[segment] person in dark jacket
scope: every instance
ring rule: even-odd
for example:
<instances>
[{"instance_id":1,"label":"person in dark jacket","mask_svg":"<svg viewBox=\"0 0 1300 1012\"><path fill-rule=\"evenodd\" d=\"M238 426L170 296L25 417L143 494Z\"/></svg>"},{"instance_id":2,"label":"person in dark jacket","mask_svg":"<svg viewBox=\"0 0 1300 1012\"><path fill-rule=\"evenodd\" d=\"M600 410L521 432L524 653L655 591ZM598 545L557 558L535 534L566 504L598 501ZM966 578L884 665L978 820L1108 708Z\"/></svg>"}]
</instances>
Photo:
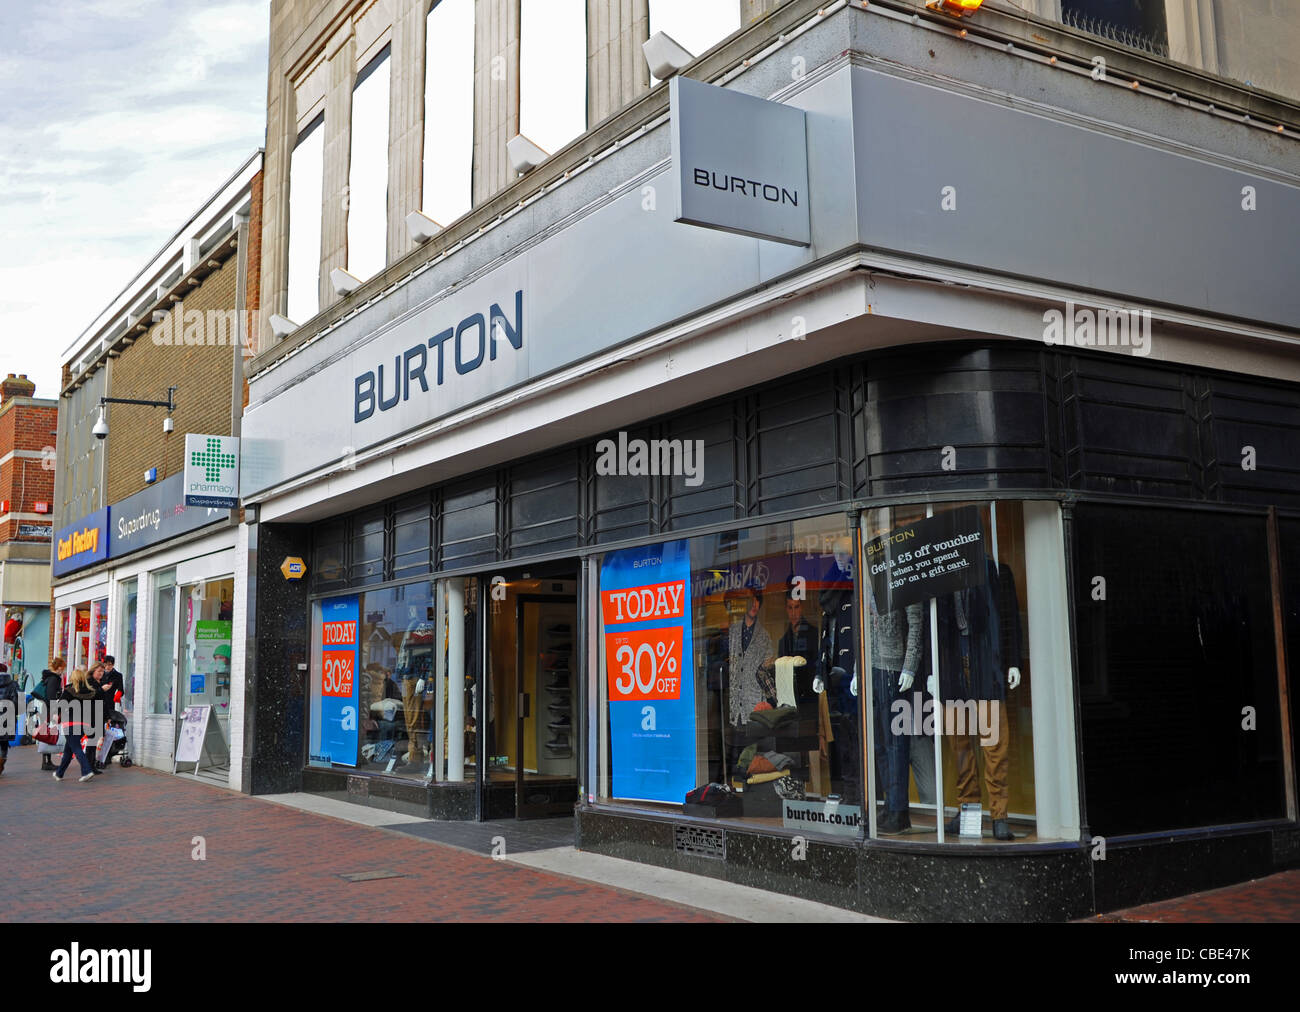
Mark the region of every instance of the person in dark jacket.
<instances>
[{"instance_id":1,"label":"person in dark jacket","mask_svg":"<svg viewBox=\"0 0 1300 1012\"><path fill-rule=\"evenodd\" d=\"M91 685L85 671L78 669L71 673L68 684L59 695L59 705L55 707L60 719L61 729L65 737L65 746L61 761L53 775L56 781L62 781L67 768L75 755L81 768L81 782L88 781L96 775L81 745L81 737L86 734L96 735L102 724L102 698L99 690Z\"/></svg>"},{"instance_id":2,"label":"person in dark jacket","mask_svg":"<svg viewBox=\"0 0 1300 1012\"><path fill-rule=\"evenodd\" d=\"M50 668L43 670L41 674L41 680L44 690L43 718L46 723L50 722L51 704L58 698L63 686L63 679L66 666L66 661L61 657L56 657L51 663ZM45 771L53 771L55 767L49 754L42 754L40 770Z\"/></svg>"},{"instance_id":3,"label":"person in dark jacket","mask_svg":"<svg viewBox=\"0 0 1300 1012\"><path fill-rule=\"evenodd\" d=\"M9 673L7 665L0 663L0 775L3 775L7 759L10 739L16 728L17 716L19 709L19 694L17 685Z\"/></svg>"},{"instance_id":4,"label":"person in dark jacket","mask_svg":"<svg viewBox=\"0 0 1300 1012\"><path fill-rule=\"evenodd\" d=\"M115 666L115 658L111 655L106 655L103 660L104 670L100 683L105 686L106 699L112 709L123 710L125 702L124 682L122 674Z\"/></svg>"}]
</instances>

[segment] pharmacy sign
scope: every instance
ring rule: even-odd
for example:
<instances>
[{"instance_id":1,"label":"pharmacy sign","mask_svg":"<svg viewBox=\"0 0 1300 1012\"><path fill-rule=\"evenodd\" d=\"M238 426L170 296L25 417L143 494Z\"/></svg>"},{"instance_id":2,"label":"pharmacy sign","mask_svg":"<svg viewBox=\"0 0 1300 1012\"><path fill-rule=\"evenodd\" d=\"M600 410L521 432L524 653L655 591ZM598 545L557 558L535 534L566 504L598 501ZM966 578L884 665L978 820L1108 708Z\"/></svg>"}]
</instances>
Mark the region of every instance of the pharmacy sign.
<instances>
[{"instance_id":1,"label":"pharmacy sign","mask_svg":"<svg viewBox=\"0 0 1300 1012\"><path fill-rule=\"evenodd\" d=\"M236 508L238 504L239 470L239 437L187 434L185 445L184 488L184 505L223 508Z\"/></svg>"}]
</instances>

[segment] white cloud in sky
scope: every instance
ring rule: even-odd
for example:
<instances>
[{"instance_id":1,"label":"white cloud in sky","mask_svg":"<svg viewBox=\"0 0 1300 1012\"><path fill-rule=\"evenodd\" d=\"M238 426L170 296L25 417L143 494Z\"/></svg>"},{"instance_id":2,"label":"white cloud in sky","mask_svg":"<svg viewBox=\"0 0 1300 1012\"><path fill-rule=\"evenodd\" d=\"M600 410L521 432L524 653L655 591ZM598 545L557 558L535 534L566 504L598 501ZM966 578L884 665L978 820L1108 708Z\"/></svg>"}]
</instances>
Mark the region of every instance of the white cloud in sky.
<instances>
[{"instance_id":1,"label":"white cloud in sky","mask_svg":"<svg viewBox=\"0 0 1300 1012\"><path fill-rule=\"evenodd\" d=\"M74 341L158 250L264 140L269 5L265 0L207 3L202 0L53 0L19 3L0 2L0 76L6 100L0 104L0 375L24 371L38 384L37 396L56 396L62 350Z\"/></svg>"}]
</instances>

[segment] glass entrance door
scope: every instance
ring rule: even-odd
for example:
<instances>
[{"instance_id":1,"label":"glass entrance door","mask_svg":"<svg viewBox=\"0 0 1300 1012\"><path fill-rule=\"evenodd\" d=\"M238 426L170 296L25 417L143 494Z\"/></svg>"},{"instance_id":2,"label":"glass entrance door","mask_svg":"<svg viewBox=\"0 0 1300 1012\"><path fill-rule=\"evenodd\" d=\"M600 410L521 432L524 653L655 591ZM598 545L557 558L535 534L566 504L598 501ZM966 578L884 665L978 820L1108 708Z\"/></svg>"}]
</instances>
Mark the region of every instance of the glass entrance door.
<instances>
[{"instance_id":1,"label":"glass entrance door","mask_svg":"<svg viewBox=\"0 0 1300 1012\"><path fill-rule=\"evenodd\" d=\"M233 577L183 586L180 594L181 622L180 676L176 691L180 704L176 709L177 724L189 707L206 705L212 708L210 728L216 730L217 734L208 733L207 746L212 754L204 757L203 765L218 771L229 768L229 722L233 605Z\"/></svg>"},{"instance_id":2,"label":"glass entrance door","mask_svg":"<svg viewBox=\"0 0 1300 1012\"><path fill-rule=\"evenodd\" d=\"M513 816L519 819L571 815L577 796L576 698L579 694L576 674L577 578L569 571L551 576L526 571L513 578L495 577L486 586L488 601L486 727L483 813L488 819Z\"/></svg>"}]
</instances>

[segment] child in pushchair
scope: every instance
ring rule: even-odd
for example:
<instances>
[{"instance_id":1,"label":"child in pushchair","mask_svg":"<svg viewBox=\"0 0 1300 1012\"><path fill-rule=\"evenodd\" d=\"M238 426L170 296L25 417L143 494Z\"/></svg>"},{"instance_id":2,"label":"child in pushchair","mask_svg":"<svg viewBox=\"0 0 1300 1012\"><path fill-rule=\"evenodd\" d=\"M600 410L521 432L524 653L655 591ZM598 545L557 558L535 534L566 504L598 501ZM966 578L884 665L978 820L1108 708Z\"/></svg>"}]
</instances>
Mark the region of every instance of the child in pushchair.
<instances>
[{"instance_id":1,"label":"child in pushchair","mask_svg":"<svg viewBox=\"0 0 1300 1012\"><path fill-rule=\"evenodd\" d=\"M127 739L125 731L127 722L125 715L114 708L107 713L104 735L91 759L95 772L103 774L115 757L124 752L127 744ZM129 755L122 754L118 764L127 769L133 764Z\"/></svg>"}]
</instances>

